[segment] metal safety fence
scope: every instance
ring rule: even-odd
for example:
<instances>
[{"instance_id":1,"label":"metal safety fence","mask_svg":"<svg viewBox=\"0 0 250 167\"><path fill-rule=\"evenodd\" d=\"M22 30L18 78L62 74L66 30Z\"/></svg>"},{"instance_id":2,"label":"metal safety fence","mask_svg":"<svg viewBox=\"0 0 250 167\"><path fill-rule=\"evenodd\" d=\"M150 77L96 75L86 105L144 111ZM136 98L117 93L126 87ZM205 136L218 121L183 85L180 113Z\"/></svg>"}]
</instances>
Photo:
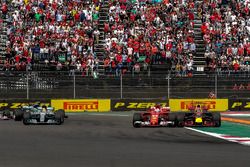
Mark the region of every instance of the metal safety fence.
<instances>
[{"instance_id":1,"label":"metal safety fence","mask_svg":"<svg viewBox=\"0 0 250 167\"><path fill-rule=\"evenodd\" d=\"M172 74L157 74L149 76L137 74L131 75L129 74L117 76L109 75L111 76L99 76L98 78L91 76L85 76L80 73L72 71L53 71L55 72L47 71L29 71L25 72L2 72L0 75L0 99L40 99L63 98L116 98L120 99L131 98L139 99L140 98L148 99L191 98L207 98L212 91L218 98L248 98L250 91L250 76L240 75L241 74L229 75L223 75L213 74L188 77L178 77Z\"/></svg>"}]
</instances>

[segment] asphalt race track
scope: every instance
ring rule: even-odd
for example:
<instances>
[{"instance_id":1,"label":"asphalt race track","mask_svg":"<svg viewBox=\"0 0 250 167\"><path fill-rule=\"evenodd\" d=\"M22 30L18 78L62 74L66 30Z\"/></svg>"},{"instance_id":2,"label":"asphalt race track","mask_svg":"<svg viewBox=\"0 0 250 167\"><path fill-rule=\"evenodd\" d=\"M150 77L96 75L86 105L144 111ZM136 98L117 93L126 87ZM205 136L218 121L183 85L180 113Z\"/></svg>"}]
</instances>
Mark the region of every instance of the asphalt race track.
<instances>
[{"instance_id":1,"label":"asphalt race track","mask_svg":"<svg viewBox=\"0 0 250 167\"><path fill-rule=\"evenodd\" d=\"M250 162L250 147L234 143L229 142L198 133L184 128L144 128L136 129L131 126L131 117L122 116L100 115L92 115L82 114L84 115L70 116L62 126L36 125L24 126L21 122L7 121L0 121L0 167L42 167L46 166L51 167L138 167L153 167L157 166L172 167L184 166L193 167L224 167L249 166Z\"/></svg>"}]
</instances>

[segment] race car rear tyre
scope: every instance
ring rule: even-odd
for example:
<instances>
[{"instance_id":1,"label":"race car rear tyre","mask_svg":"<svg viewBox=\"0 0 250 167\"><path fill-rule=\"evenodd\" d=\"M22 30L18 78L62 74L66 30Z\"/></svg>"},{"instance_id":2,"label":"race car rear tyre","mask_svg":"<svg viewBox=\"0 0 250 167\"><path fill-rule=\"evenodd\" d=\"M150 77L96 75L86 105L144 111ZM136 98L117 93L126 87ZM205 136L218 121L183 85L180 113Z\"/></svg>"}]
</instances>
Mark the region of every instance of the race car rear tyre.
<instances>
[{"instance_id":1,"label":"race car rear tyre","mask_svg":"<svg viewBox=\"0 0 250 167\"><path fill-rule=\"evenodd\" d=\"M57 113L61 113L61 114L63 118L64 119L59 118L61 119L61 123L65 122L64 121L65 115L65 111L61 109L60 109L55 112Z\"/></svg>"},{"instance_id":2,"label":"race car rear tyre","mask_svg":"<svg viewBox=\"0 0 250 167\"><path fill-rule=\"evenodd\" d=\"M16 109L13 113L14 120L17 121L21 121L23 119L24 111L20 109Z\"/></svg>"},{"instance_id":3,"label":"race car rear tyre","mask_svg":"<svg viewBox=\"0 0 250 167\"><path fill-rule=\"evenodd\" d=\"M141 113L134 113L133 118L133 127L138 128L142 127L141 126L140 124L136 123L136 121L142 121L142 118Z\"/></svg>"},{"instance_id":4,"label":"race car rear tyre","mask_svg":"<svg viewBox=\"0 0 250 167\"><path fill-rule=\"evenodd\" d=\"M212 112L213 119L215 126L216 127L220 127L221 125L221 114L218 112L214 112L213 114Z\"/></svg>"},{"instance_id":5,"label":"race car rear tyre","mask_svg":"<svg viewBox=\"0 0 250 167\"><path fill-rule=\"evenodd\" d=\"M25 125L29 125L29 120L31 116L31 113L29 112L24 112L23 117L23 124Z\"/></svg>"},{"instance_id":6,"label":"race car rear tyre","mask_svg":"<svg viewBox=\"0 0 250 167\"><path fill-rule=\"evenodd\" d=\"M57 123L57 125L61 125L64 121L64 113L63 112L58 110L59 111L55 112L55 119Z\"/></svg>"},{"instance_id":7,"label":"race car rear tyre","mask_svg":"<svg viewBox=\"0 0 250 167\"><path fill-rule=\"evenodd\" d=\"M178 127L184 127L184 121L185 113L181 112L177 112L179 113L175 113L177 114L176 119L176 123Z\"/></svg>"}]
</instances>

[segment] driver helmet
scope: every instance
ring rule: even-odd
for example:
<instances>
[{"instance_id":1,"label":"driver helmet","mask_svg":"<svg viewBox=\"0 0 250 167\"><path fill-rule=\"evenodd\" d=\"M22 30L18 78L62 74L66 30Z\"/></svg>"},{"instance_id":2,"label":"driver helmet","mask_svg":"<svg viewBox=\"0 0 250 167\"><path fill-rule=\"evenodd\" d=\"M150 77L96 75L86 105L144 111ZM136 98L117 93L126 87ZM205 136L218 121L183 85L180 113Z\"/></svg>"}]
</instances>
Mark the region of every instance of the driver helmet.
<instances>
[{"instance_id":1,"label":"driver helmet","mask_svg":"<svg viewBox=\"0 0 250 167\"><path fill-rule=\"evenodd\" d=\"M197 105L196 110L198 112L202 111L201 110L201 106L199 105Z\"/></svg>"},{"instance_id":2,"label":"driver helmet","mask_svg":"<svg viewBox=\"0 0 250 167\"><path fill-rule=\"evenodd\" d=\"M159 102L158 105L157 103L155 107L159 109L161 108L161 106Z\"/></svg>"},{"instance_id":3,"label":"driver helmet","mask_svg":"<svg viewBox=\"0 0 250 167\"><path fill-rule=\"evenodd\" d=\"M45 112L47 111L47 106L45 105L42 106L42 111Z\"/></svg>"},{"instance_id":4,"label":"driver helmet","mask_svg":"<svg viewBox=\"0 0 250 167\"><path fill-rule=\"evenodd\" d=\"M156 108L155 110L156 112L160 112L160 108Z\"/></svg>"},{"instance_id":5,"label":"driver helmet","mask_svg":"<svg viewBox=\"0 0 250 167\"><path fill-rule=\"evenodd\" d=\"M40 107L40 104L42 103L38 102L34 104L33 107L36 108Z\"/></svg>"}]
</instances>

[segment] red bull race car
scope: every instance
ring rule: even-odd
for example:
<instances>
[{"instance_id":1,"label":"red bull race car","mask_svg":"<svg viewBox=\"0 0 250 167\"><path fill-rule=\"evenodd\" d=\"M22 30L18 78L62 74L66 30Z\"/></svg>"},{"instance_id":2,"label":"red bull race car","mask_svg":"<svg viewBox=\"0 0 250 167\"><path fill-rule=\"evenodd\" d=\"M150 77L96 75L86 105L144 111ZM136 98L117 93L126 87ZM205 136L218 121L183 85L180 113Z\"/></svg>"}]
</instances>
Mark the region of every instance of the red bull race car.
<instances>
[{"instance_id":1,"label":"red bull race car","mask_svg":"<svg viewBox=\"0 0 250 167\"><path fill-rule=\"evenodd\" d=\"M162 107L159 105L154 106L156 107L149 108L146 112L134 113L133 118L133 127L137 128L144 127L161 127L174 126L175 124L175 114L170 112L170 108L168 107Z\"/></svg>"},{"instance_id":2,"label":"red bull race car","mask_svg":"<svg viewBox=\"0 0 250 167\"><path fill-rule=\"evenodd\" d=\"M193 107L189 108L189 112L177 112L176 115L176 126L181 127L186 126L191 127L189 126L194 126L211 127L220 127L221 125L221 116L219 112L209 112L206 106L201 107L200 105L195 106L197 107Z\"/></svg>"}]
</instances>

